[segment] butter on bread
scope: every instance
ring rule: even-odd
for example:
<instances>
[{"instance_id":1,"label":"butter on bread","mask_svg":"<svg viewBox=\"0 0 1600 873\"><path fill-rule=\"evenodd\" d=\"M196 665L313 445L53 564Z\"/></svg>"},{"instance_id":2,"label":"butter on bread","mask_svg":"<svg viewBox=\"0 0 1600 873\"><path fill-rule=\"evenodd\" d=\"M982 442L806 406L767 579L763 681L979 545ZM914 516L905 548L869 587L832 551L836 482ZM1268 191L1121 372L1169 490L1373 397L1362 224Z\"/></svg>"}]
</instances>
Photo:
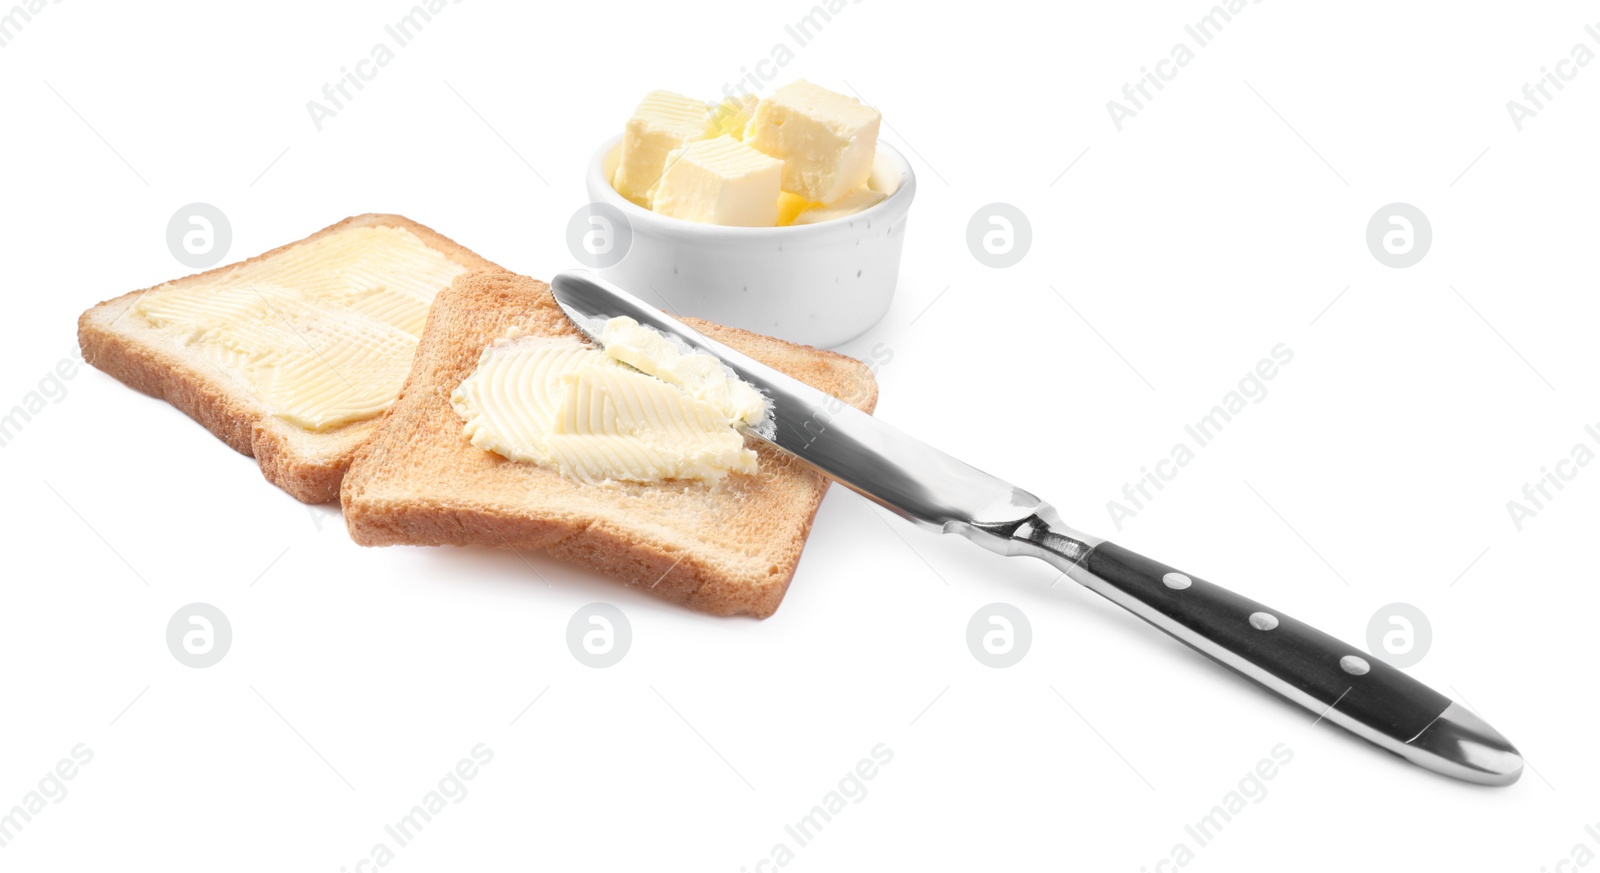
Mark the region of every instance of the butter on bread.
<instances>
[{"instance_id":1,"label":"butter on bread","mask_svg":"<svg viewBox=\"0 0 1600 873\"><path fill-rule=\"evenodd\" d=\"M340 493L351 538L361 545L476 545L542 551L710 614L767 617L777 609L792 579L815 513L830 482L792 457L764 443L750 442L759 456L756 473L734 473L715 486L693 483L595 485L574 481L549 468L505 458L472 444L451 401L451 393L474 371L486 346L516 329L526 336L582 338L555 304L545 283L502 270L464 274L435 300L406 386L371 438L356 454ZM876 403L878 387L868 366L848 357L698 320L684 321L710 337L870 413Z\"/></svg>"},{"instance_id":2,"label":"butter on bread","mask_svg":"<svg viewBox=\"0 0 1600 873\"><path fill-rule=\"evenodd\" d=\"M274 407L259 388L199 343L151 320L140 304L172 296L179 305L205 300L212 289L237 291L241 302L250 303L259 289L238 281L239 276L271 275L273 268L307 247L377 228L399 230L463 270L499 269L496 265L430 229L400 216L369 214L349 218L303 239L250 259L189 276L103 302L83 313L79 320L79 339L85 361L137 390L168 401L234 449L257 460L266 479L305 503L321 503L336 500L343 475L356 448L372 433L378 417L372 412L388 402L369 403L364 417L355 420L312 407L312 420ZM347 347L321 349L311 342L297 363L313 369L326 365L336 372ZM273 314L281 314L282 300L272 304L270 289L260 298ZM280 282L289 290L311 278L283 276ZM406 313L403 320L415 319L420 329L420 311ZM384 275L364 277L382 285ZM225 329L227 319L222 317L216 325ZM328 345L340 344L330 336ZM396 388L403 377L395 375Z\"/></svg>"}]
</instances>

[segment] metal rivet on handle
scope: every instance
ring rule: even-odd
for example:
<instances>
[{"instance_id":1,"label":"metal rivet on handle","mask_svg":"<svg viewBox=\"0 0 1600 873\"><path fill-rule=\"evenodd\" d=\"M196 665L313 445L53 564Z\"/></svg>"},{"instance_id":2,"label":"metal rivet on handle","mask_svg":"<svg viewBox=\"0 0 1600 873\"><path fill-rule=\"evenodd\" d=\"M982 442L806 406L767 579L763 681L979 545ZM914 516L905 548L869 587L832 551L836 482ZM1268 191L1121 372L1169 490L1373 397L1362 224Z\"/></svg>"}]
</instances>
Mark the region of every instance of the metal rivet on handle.
<instances>
[{"instance_id":1,"label":"metal rivet on handle","mask_svg":"<svg viewBox=\"0 0 1600 873\"><path fill-rule=\"evenodd\" d=\"M1177 590L1185 589L1191 586L1192 580L1184 574L1175 572L1169 572L1163 576L1162 580L1166 587Z\"/></svg>"},{"instance_id":2,"label":"metal rivet on handle","mask_svg":"<svg viewBox=\"0 0 1600 873\"><path fill-rule=\"evenodd\" d=\"M1340 666L1346 673L1357 676L1364 675L1370 671L1370 665L1366 660L1358 656L1351 655L1341 658Z\"/></svg>"},{"instance_id":3,"label":"metal rivet on handle","mask_svg":"<svg viewBox=\"0 0 1600 873\"><path fill-rule=\"evenodd\" d=\"M1271 614L1263 612L1257 612L1250 615L1249 622L1254 629L1265 631L1270 631L1274 629L1278 626L1279 622L1278 618Z\"/></svg>"}]
</instances>

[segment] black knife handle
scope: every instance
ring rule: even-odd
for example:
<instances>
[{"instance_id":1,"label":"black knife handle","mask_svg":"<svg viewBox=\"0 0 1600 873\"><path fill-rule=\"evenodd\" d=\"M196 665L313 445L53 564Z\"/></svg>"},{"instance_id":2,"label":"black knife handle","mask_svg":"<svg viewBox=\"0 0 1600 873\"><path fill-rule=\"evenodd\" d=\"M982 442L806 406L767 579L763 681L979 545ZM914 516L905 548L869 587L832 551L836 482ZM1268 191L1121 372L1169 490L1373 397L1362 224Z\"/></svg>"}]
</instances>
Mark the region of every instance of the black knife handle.
<instances>
[{"instance_id":1,"label":"black knife handle","mask_svg":"<svg viewBox=\"0 0 1600 873\"><path fill-rule=\"evenodd\" d=\"M1514 746L1476 714L1395 668L1300 621L1226 589L1103 540L1065 527L1053 509L1043 504L1033 515L1018 522L974 525L957 530L987 548L1008 555L1029 555L1048 561L1068 576L1194 649L1323 719L1421 766L1455 778L1487 785L1509 785L1518 779L1525 764Z\"/></svg>"},{"instance_id":2,"label":"black knife handle","mask_svg":"<svg viewBox=\"0 0 1600 873\"><path fill-rule=\"evenodd\" d=\"M1137 613L1199 651L1319 713L1336 713L1401 744L1413 740L1450 706L1451 700L1388 664L1302 622L1224 588L1155 561L1107 541L1092 548L1082 562L1084 570L1146 607Z\"/></svg>"}]
</instances>

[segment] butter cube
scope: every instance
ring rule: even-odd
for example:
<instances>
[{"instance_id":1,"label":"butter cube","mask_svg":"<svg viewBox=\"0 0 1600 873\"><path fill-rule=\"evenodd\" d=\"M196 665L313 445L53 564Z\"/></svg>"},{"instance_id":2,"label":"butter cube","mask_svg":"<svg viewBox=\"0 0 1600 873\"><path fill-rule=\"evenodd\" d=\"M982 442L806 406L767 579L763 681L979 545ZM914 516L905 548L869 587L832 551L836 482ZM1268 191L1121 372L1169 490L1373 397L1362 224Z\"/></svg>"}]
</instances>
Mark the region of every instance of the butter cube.
<instances>
[{"instance_id":1,"label":"butter cube","mask_svg":"<svg viewBox=\"0 0 1600 873\"><path fill-rule=\"evenodd\" d=\"M752 95L744 95L738 98L727 98L715 109L714 122L717 134L724 134L742 140L748 125L753 116L758 103L757 98Z\"/></svg>"},{"instance_id":2,"label":"butter cube","mask_svg":"<svg viewBox=\"0 0 1600 873\"><path fill-rule=\"evenodd\" d=\"M728 136L720 136L690 144L670 154L655 193L653 208L657 213L691 221L732 226L767 227L776 226L783 162L763 154Z\"/></svg>"},{"instance_id":3,"label":"butter cube","mask_svg":"<svg viewBox=\"0 0 1600 873\"><path fill-rule=\"evenodd\" d=\"M744 139L759 151L783 161L783 189L815 202L832 203L867 183L873 164L880 123L880 113L855 99L841 95L800 79L780 88L759 102Z\"/></svg>"},{"instance_id":4,"label":"butter cube","mask_svg":"<svg viewBox=\"0 0 1600 873\"><path fill-rule=\"evenodd\" d=\"M619 194L646 208L650 208L650 190L660 178L669 153L714 134L713 115L707 103L667 91L653 91L643 99L627 123L621 149L620 159L612 180L613 186Z\"/></svg>"},{"instance_id":5,"label":"butter cube","mask_svg":"<svg viewBox=\"0 0 1600 873\"><path fill-rule=\"evenodd\" d=\"M799 213L791 222L796 225L808 225L845 217L858 213L886 199L887 194L862 186L830 204L816 205Z\"/></svg>"}]
</instances>

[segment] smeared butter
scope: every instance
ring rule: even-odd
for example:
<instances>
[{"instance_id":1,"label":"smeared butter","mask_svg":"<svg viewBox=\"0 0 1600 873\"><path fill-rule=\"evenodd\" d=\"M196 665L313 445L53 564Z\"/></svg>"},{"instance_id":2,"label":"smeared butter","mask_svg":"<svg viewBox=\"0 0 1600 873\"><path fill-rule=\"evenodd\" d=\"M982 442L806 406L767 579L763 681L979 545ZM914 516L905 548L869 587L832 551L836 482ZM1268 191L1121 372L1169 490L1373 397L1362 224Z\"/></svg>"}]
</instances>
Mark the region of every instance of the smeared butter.
<instances>
[{"instance_id":1,"label":"smeared butter","mask_svg":"<svg viewBox=\"0 0 1600 873\"><path fill-rule=\"evenodd\" d=\"M466 269L401 227L367 226L345 228L251 263L242 264L210 281L159 287L143 295L131 309L134 314L201 351L228 378L242 381L272 414L305 429L318 432L379 415L396 400L407 374L433 298Z\"/></svg>"},{"instance_id":2,"label":"smeared butter","mask_svg":"<svg viewBox=\"0 0 1600 873\"><path fill-rule=\"evenodd\" d=\"M473 445L512 460L542 465L582 482L689 480L715 483L731 472L755 473L757 458L735 426L761 424L767 403L760 393L727 372L713 357L680 349L671 340L623 317L608 322L602 334L603 350L569 339L518 335L498 340L485 349L474 372L451 394L452 405L465 422L465 432Z\"/></svg>"},{"instance_id":3,"label":"smeared butter","mask_svg":"<svg viewBox=\"0 0 1600 873\"><path fill-rule=\"evenodd\" d=\"M709 404L728 420L755 428L761 427L767 416L767 400L759 391L730 372L715 357L681 348L672 339L627 317L616 317L607 321L600 335L600 341L608 356L678 388L690 396Z\"/></svg>"}]
</instances>

